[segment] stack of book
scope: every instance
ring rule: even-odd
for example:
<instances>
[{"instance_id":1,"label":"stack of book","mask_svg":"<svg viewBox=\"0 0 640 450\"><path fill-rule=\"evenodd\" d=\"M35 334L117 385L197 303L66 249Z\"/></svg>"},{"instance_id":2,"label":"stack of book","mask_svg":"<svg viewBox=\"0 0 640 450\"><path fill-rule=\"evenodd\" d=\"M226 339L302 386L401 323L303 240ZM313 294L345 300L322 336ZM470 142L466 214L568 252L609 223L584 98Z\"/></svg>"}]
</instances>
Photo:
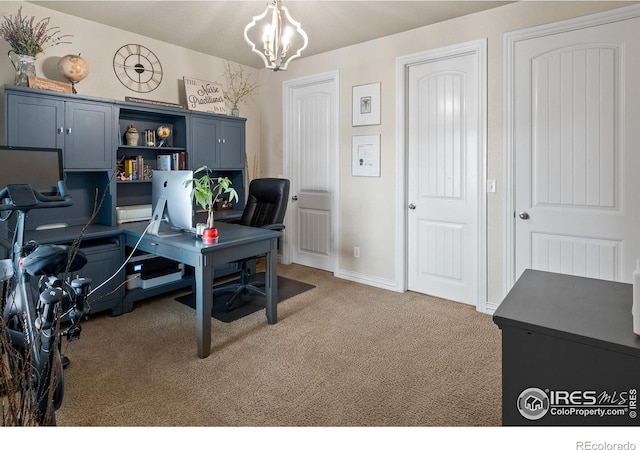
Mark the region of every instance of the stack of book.
<instances>
[{"instance_id":1,"label":"stack of book","mask_svg":"<svg viewBox=\"0 0 640 450\"><path fill-rule=\"evenodd\" d=\"M126 179L134 181L139 180L145 180L144 171L144 158L141 156L136 156L134 157L129 157L124 160L124 175Z\"/></svg>"},{"instance_id":2,"label":"stack of book","mask_svg":"<svg viewBox=\"0 0 640 450\"><path fill-rule=\"evenodd\" d=\"M129 156L118 162L118 179L128 181L147 181L151 179L153 166L145 165L145 159L141 156ZM186 170L186 152L173 152L175 153L156 155L155 170Z\"/></svg>"},{"instance_id":3,"label":"stack of book","mask_svg":"<svg viewBox=\"0 0 640 450\"><path fill-rule=\"evenodd\" d=\"M157 157L157 162L156 166L157 170L186 170L186 152L175 152L175 153L159 155Z\"/></svg>"}]
</instances>

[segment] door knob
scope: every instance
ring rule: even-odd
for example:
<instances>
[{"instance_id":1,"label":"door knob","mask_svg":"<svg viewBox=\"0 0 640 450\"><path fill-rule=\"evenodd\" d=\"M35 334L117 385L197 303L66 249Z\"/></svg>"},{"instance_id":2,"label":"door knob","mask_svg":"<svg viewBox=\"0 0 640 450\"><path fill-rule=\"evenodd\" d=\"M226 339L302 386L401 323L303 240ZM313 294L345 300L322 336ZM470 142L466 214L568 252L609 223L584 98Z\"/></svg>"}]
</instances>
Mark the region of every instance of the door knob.
<instances>
[{"instance_id":1,"label":"door knob","mask_svg":"<svg viewBox=\"0 0 640 450\"><path fill-rule=\"evenodd\" d=\"M520 214L519 212L519 217L523 220L528 220L530 217L528 213L526 212L521 212Z\"/></svg>"},{"instance_id":2,"label":"door knob","mask_svg":"<svg viewBox=\"0 0 640 450\"><path fill-rule=\"evenodd\" d=\"M416 205L414 203L410 203L408 206L409 209L414 210L416 209Z\"/></svg>"},{"instance_id":3,"label":"door knob","mask_svg":"<svg viewBox=\"0 0 640 450\"><path fill-rule=\"evenodd\" d=\"M297 201L298 199L298 197L299 196L295 195L292 197L292 201Z\"/></svg>"}]
</instances>

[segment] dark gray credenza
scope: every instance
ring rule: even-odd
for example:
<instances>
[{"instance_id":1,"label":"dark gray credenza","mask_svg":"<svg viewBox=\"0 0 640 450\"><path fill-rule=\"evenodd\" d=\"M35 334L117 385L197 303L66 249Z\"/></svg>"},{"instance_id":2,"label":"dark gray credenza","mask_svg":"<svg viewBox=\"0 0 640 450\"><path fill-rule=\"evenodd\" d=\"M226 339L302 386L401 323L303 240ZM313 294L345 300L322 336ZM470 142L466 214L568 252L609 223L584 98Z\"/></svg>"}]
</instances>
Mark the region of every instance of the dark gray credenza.
<instances>
[{"instance_id":1,"label":"dark gray credenza","mask_svg":"<svg viewBox=\"0 0 640 450\"><path fill-rule=\"evenodd\" d=\"M83 271L98 281L104 279L119 267L128 253L119 239L120 231L116 226L116 207L151 203L152 185L150 180L123 181L111 176L119 161L128 157L141 157L154 170L158 154L186 153L186 168L194 169L206 164L215 170L214 176L226 176L231 179L240 199L234 210L217 212L216 220L223 221L238 218L242 213L245 201L245 118L198 113L179 108L53 92L15 86L3 86L3 145L62 148L66 183L75 203L71 208L31 211L26 230L43 243L69 244L79 229L88 222L96 202L107 189L104 201L85 238L84 248L90 261ZM188 269L184 280L144 291L140 289L128 291L114 283L123 281L119 274L109 286L114 292L99 299L93 311L108 310L113 314L122 313L122 304L130 305L135 301L192 284L192 275ZM147 147L144 142L144 131L157 129L161 125L168 126L173 133L162 146ZM140 145L133 146L125 145L124 134L132 123L140 130ZM69 227L55 231L35 232L38 225L63 222ZM216 276L238 272L235 265L226 264L216 269ZM8 246L3 241L3 231L0 226L0 248ZM119 238L104 238L103 229ZM203 221L204 214L196 214L195 221Z\"/></svg>"},{"instance_id":2,"label":"dark gray credenza","mask_svg":"<svg viewBox=\"0 0 640 450\"><path fill-rule=\"evenodd\" d=\"M502 331L502 407L503 425L512 426L537 425L587 426L640 425L640 420L637 416L637 394L640 387L640 338L632 332L632 285L628 284L526 269L494 314L493 319Z\"/></svg>"}]
</instances>

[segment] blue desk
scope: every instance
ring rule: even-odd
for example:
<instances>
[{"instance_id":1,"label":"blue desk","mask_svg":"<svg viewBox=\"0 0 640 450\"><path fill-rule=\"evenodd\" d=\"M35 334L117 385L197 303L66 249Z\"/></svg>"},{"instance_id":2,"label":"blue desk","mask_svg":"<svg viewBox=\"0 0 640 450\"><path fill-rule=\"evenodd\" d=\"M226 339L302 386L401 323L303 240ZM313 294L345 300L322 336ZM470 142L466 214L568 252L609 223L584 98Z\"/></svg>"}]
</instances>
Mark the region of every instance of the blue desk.
<instances>
[{"instance_id":1,"label":"blue desk","mask_svg":"<svg viewBox=\"0 0 640 450\"><path fill-rule=\"evenodd\" d=\"M266 295L266 315L269 325L277 322L277 245L281 232L237 225L217 221L216 226L220 232L218 242L214 244L204 244L192 234L186 233L176 236L158 238L154 236L145 235L138 247L140 250L180 262L193 267L195 275L196 319L197 354L201 359L210 355L211 339L211 311L213 303L212 289L214 278L214 267L241 259L258 255L266 255L265 291ZM125 244L131 247L135 245L147 226L147 221L119 226L125 234Z\"/></svg>"}]
</instances>

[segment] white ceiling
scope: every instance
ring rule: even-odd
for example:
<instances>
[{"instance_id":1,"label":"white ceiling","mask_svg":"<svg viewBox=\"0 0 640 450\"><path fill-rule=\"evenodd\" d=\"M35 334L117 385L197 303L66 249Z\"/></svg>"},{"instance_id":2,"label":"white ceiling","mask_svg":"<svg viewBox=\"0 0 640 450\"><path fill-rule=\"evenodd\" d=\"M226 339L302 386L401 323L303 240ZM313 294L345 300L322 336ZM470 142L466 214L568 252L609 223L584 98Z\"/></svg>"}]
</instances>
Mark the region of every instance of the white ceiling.
<instances>
[{"instance_id":1,"label":"white ceiling","mask_svg":"<svg viewBox=\"0 0 640 450\"><path fill-rule=\"evenodd\" d=\"M251 52L250 48L244 40L244 27L256 16L262 13L269 2L265 0L259 1L231 0L227 1L38 1L29 2L54 10L232 61L257 68L263 67L259 56ZM503 5L512 2L508 1L375 1L283 0L282 5L287 6L292 17L301 23L309 38L309 44L302 57L316 54L359 43Z\"/></svg>"}]
</instances>

